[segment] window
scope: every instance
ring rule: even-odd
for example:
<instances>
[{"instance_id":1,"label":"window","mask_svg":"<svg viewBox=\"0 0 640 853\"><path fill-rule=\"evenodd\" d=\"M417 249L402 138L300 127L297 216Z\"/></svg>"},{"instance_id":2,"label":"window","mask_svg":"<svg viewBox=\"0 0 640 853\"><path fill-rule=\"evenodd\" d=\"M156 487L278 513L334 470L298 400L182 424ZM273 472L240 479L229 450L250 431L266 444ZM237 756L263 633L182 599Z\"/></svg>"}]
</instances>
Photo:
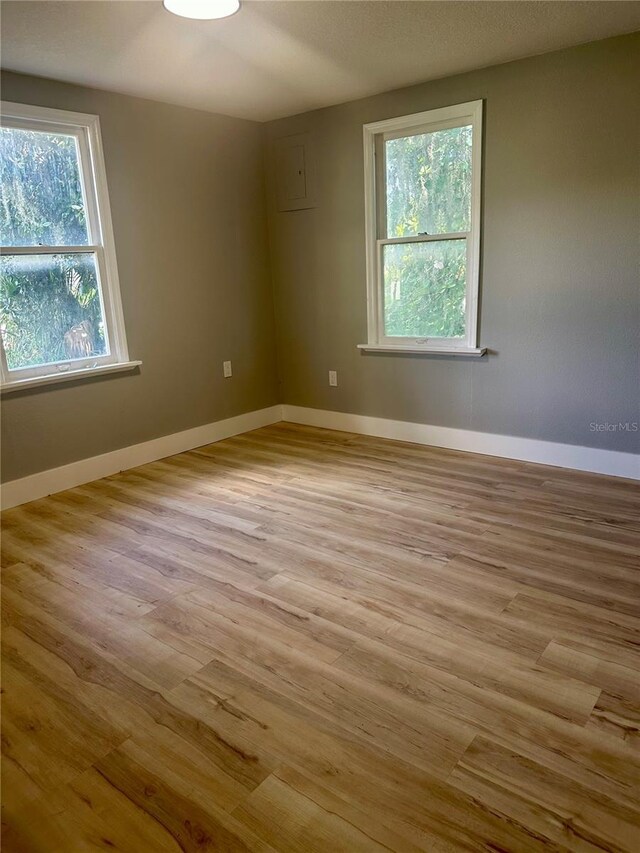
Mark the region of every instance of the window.
<instances>
[{"instance_id":1,"label":"window","mask_svg":"<svg viewBox=\"0 0 640 853\"><path fill-rule=\"evenodd\" d=\"M2 386L8 390L97 372L130 369L140 362L129 362L122 314L98 117L3 102L0 132L0 335Z\"/></svg>"},{"instance_id":2,"label":"window","mask_svg":"<svg viewBox=\"0 0 640 853\"><path fill-rule=\"evenodd\" d=\"M481 100L364 126L368 317L369 342L361 349L442 352L464 355L482 355L485 351L477 347L477 324L480 230L480 184L482 104Z\"/></svg>"}]
</instances>

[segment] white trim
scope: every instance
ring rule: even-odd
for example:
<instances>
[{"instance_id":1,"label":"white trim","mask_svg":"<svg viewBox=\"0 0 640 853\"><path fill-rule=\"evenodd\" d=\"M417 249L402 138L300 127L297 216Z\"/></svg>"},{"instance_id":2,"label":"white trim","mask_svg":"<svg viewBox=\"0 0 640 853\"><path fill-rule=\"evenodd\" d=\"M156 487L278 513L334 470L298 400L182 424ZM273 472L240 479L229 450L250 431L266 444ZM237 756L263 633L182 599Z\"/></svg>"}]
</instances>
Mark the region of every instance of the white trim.
<instances>
[{"instance_id":1,"label":"white trim","mask_svg":"<svg viewBox=\"0 0 640 853\"><path fill-rule=\"evenodd\" d=\"M471 233L466 231L458 232L438 234L421 234L407 237L385 238L378 239L378 244L382 246L400 244L409 244L427 242L437 242L463 240L467 240Z\"/></svg>"},{"instance_id":2,"label":"white trim","mask_svg":"<svg viewBox=\"0 0 640 853\"><path fill-rule=\"evenodd\" d=\"M53 384L122 372L131 371L142 365L142 361L129 361L120 363L101 364L91 367L84 367L64 372L35 376L29 378L9 381L0 386L0 392L3 396L16 391Z\"/></svg>"},{"instance_id":3,"label":"white trim","mask_svg":"<svg viewBox=\"0 0 640 853\"><path fill-rule=\"evenodd\" d=\"M596 448L564 444L520 437L485 433L462 429L393 420L347 413L293 406L285 404L283 408L283 421L415 443L464 451L613 476L640 480L640 455Z\"/></svg>"},{"instance_id":4,"label":"white trim","mask_svg":"<svg viewBox=\"0 0 640 853\"><path fill-rule=\"evenodd\" d=\"M113 230L99 116L3 101L0 104L0 123L5 126L73 135L77 140L79 166L87 224L88 245L79 247L55 246L23 247L3 247L2 255L21 254L70 254L87 253L94 254L97 280L108 348L107 354L94 359L104 363L125 365L130 362L120 290ZM4 357L2 363L2 384L17 387L17 382L47 373L48 365L8 370ZM72 361L61 363L74 365ZM0 339L0 350L4 346Z\"/></svg>"},{"instance_id":5,"label":"white trim","mask_svg":"<svg viewBox=\"0 0 640 853\"><path fill-rule=\"evenodd\" d=\"M640 480L640 455L550 442L511 436L507 436L302 407L283 404L251 412L72 463L5 483L2 487L2 509L7 509L132 468L282 421L464 451L607 475Z\"/></svg>"},{"instance_id":6,"label":"white trim","mask_svg":"<svg viewBox=\"0 0 640 853\"><path fill-rule=\"evenodd\" d=\"M70 126L81 127L85 125L87 119L98 118L94 115L40 106L7 101L2 101L0 107L2 115L30 122L43 122L47 124L58 124L66 127Z\"/></svg>"},{"instance_id":7,"label":"white trim","mask_svg":"<svg viewBox=\"0 0 640 853\"><path fill-rule=\"evenodd\" d=\"M430 354L475 357L483 357L486 353L488 348L474 348L463 346L410 346L400 345L396 346L383 344L378 345L362 344L358 344L357 348L368 352Z\"/></svg>"},{"instance_id":8,"label":"white trim","mask_svg":"<svg viewBox=\"0 0 640 853\"><path fill-rule=\"evenodd\" d=\"M96 114L88 128L90 151L90 163L93 169L93 176L95 187L95 197L103 248L102 256L98 258L104 263L108 287L101 289L103 299L107 302L105 308L111 316L112 326L109 330L111 338L110 344L117 355L119 361L125 362L129 360L129 355L121 296L111 210L99 117Z\"/></svg>"},{"instance_id":9,"label":"white trim","mask_svg":"<svg viewBox=\"0 0 640 853\"><path fill-rule=\"evenodd\" d=\"M29 246L0 246L0 256L9 255L36 255L43 254L47 255L72 254L96 254L102 246L88 244L80 246L51 246L47 245Z\"/></svg>"},{"instance_id":10,"label":"white trim","mask_svg":"<svg viewBox=\"0 0 640 853\"><path fill-rule=\"evenodd\" d=\"M451 127L459 126L454 120L466 118L472 116L474 109L482 105L482 100L477 100L425 111L407 116L399 116L364 125L372 134L396 134L396 132L407 131L407 135L419 132L430 125L439 125L449 121Z\"/></svg>"},{"instance_id":11,"label":"white trim","mask_svg":"<svg viewBox=\"0 0 640 853\"><path fill-rule=\"evenodd\" d=\"M265 409L249 412L230 418L152 440L72 463L5 483L2 487L2 508L6 509L132 468L252 430L281 421L281 406L277 405Z\"/></svg>"},{"instance_id":12,"label":"white trim","mask_svg":"<svg viewBox=\"0 0 640 853\"><path fill-rule=\"evenodd\" d=\"M483 100L477 100L407 116L403 116L363 125L366 265L368 344L372 347L383 345L401 348L406 352L427 351L438 344L437 339L419 338L390 338L385 336L382 297L382 246L395 243L422 242L457 239L466 241L467 261L465 336L461 346L474 350L478 345L478 311L480 264L481 200L481 177ZM473 132L471 218L470 231L457 234L431 235L418 235L406 238L389 238L379 233L380 199L376 184L379 176L376 164L376 140L433 131L470 123Z\"/></svg>"}]
</instances>

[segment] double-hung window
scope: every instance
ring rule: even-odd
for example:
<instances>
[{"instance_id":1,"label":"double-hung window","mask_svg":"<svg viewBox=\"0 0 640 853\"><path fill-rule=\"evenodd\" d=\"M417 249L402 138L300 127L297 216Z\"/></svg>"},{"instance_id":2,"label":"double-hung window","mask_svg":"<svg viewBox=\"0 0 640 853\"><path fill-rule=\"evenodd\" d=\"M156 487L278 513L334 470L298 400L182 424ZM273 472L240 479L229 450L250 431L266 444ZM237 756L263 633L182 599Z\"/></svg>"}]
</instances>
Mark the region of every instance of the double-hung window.
<instances>
[{"instance_id":1,"label":"double-hung window","mask_svg":"<svg viewBox=\"0 0 640 853\"><path fill-rule=\"evenodd\" d=\"M364 139L368 317L368 349L482 355L477 340L477 323L480 249L482 101L477 101L365 125Z\"/></svg>"},{"instance_id":2,"label":"double-hung window","mask_svg":"<svg viewBox=\"0 0 640 853\"><path fill-rule=\"evenodd\" d=\"M58 381L62 379L133 368L140 362L129 362L121 304L98 117L3 102L0 126L0 337L2 385L5 390Z\"/></svg>"}]
</instances>

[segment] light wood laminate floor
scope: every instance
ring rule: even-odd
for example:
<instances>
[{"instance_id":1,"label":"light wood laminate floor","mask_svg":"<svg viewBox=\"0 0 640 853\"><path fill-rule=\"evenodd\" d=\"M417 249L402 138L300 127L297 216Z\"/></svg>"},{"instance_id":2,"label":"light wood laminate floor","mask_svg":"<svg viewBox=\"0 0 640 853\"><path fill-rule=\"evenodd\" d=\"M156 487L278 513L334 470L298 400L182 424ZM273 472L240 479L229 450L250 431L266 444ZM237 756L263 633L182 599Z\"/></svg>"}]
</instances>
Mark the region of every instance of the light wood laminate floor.
<instances>
[{"instance_id":1,"label":"light wood laminate floor","mask_svg":"<svg viewBox=\"0 0 640 853\"><path fill-rule=\"evenodd\" d=\"M4 851L332 851L640 851L640 572L640 489L627 481L281 423L9 510L3 517L3 745Z\"/></svg>"}]
</instances>

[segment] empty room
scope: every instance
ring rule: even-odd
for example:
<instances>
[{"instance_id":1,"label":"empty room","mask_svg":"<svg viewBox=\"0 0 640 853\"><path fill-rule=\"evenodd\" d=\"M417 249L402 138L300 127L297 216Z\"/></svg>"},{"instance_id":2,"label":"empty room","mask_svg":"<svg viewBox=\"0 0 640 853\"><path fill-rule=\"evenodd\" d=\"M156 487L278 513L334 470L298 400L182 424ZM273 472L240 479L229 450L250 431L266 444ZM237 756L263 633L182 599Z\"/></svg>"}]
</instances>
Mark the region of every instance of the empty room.
<instances>
[{"instance_id":1,"label":"empty room","mask_svg":"<svg viewBox=\"0 0 640 853\"><path fill-rule=\"evenodd\" d=\"M640 2L527 0L8 0L1 2L0 211L0 323L2 699L2 849L8 853L251 851L283 853L640 852Z\"/></svg>"}]
</instances>

